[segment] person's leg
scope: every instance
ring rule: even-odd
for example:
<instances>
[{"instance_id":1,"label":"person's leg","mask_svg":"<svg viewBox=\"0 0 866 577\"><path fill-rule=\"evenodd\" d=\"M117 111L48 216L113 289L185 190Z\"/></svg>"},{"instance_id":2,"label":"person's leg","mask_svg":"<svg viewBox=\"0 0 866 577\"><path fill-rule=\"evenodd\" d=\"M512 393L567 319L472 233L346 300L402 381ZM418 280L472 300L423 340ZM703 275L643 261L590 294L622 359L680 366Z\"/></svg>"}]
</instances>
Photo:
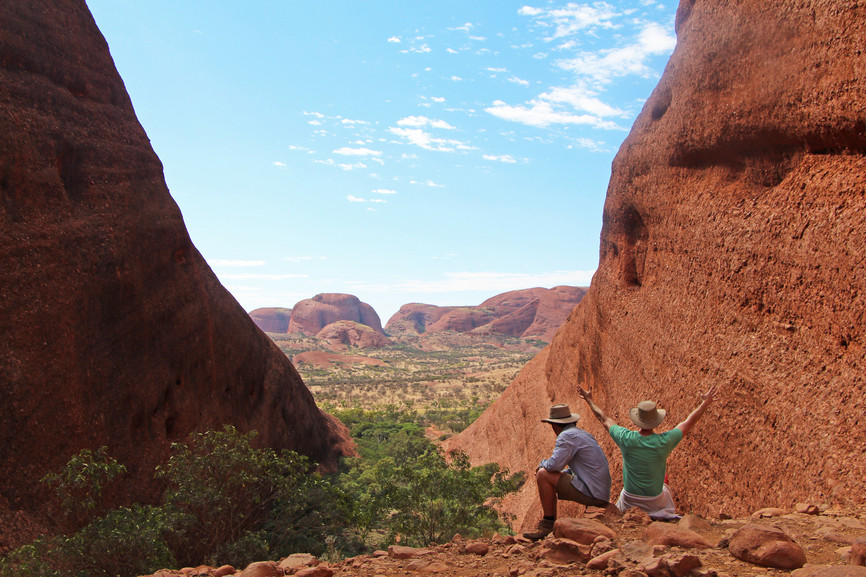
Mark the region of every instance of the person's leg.
<instances>
[{"instance_id":1,"label":"person's leg","mask_svg":"<svg viewBox=\"0 0 866 577\"><path fill-rule=\"evenodd\" d=\"M561 473L555 473L548 471L541 467L536 473L536 478L539 496L542 506L544 516L539 522L534 531L523 533L523 537L533 540L542 539L552 533L557 511L557 486Z\"/></svg>"},{"instance_id":2,"label":"person's leg","mask_svg":"<svg viewBox=\"0 0 866 577\"><path fill-rule=\"evenodd\" d=\"M555 518L557 513L557 485L562 475L560 472L551 472L541 467L536 473L536 477L540 499L544 516L550 518Z\"/></svg>"}]
</instances>

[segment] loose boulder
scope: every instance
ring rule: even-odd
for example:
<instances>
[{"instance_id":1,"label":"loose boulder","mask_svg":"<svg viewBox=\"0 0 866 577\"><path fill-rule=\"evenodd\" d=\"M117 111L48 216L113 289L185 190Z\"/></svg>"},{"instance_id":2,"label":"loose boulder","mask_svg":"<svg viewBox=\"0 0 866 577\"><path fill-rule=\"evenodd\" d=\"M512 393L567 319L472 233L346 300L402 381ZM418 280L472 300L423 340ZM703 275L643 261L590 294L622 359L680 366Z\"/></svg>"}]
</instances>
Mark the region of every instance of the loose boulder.
<instances>
[{"instance_id":1,"label":"loose boulder","mask_svg":"<svg viewBox=\"0 0 866 577\"><path fill-rule=\"evenodd\" d=\"M791 570L802 567L806 561L805 552L789 535L779 528L753 524L748 524L738 530L731 538L729 544L729 552L737 559L760 566Z\"/></svg>"}]
</instances>

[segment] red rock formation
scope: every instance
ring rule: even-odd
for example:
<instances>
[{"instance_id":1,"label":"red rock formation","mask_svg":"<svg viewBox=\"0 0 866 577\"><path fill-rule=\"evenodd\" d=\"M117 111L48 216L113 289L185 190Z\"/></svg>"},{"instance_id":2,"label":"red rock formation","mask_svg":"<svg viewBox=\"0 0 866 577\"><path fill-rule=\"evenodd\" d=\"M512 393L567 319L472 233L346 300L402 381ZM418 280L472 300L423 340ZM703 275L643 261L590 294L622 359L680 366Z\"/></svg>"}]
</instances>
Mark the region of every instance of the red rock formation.
<instances>
[{"instance_id":1,"label":"red rock formation","mask_svg":"<svg viewBox=\"0 0 866 577\"><path fill-rule=\"evenodd\" d=\"M292 311L292 309L275 307L273 308L261 308L253 310L249 314L253 321L262 331L276 333L286 333L288 329Z\"/></svg>"},{"instance_id":2,"label":"red rock formation","mask_svg":"<svg viewBox=\"0 0 866 577\"><path fill-rule=\"evenodd\" d=\"M539 307L540 300L536 299L527 303L521 307L470 331L477 334L498 334L516 337L521 337L526 330L533 324Z\"/></svg>"},{"instance_id":3,"label":"red rock formation","mask_svg":"<svg viewBox=\"0 0 866 577\"><path fill-rule=\"evenodd\" d=\"M433 305L414 303L404 305L390 318L385 327L386 332L391 335L409 334L410 335L419 335L425 333L428 326L434 323L445 314L457 307L441 307Z\"/></svg>"},{"instance_id":4,"label":"red rock formation","mask_svg":"<svg viewBox=\"0 0 866 577\"><path fill-rule=\"evenodd\" d=\"M480 326L485 325L495 319L492 313L489 311L474 307L457 307L443 315L435 322L427 327L427 333L434 333L444 331L452 331L460 333L467 332Z\"/></svg>"},{"instance_id":5,"label":"red rock formation","mask_svg":"<svg viewBox=\"0 0 866 577\"><path fill-rule=\"evenodd\" d=\"M549 342L575 305L580 302L586 292L586 288L559 286L552 289L535 288L506 292L486 300L478 306L456 307L441 307L414 303L403 306L387 323L386 329L390 335L417 335L447 331L463 333L470 332L479 335L501 335L526 338L534 338Z\"/></svg>"},{"instance_id":6,"label":"red rock formation","mask_svg":"<svg viewBox=\"0 0 866 577\"><path fill-rule=\"evenodd\" d=\"M170 442L184 439L189 432L234 423L240 430L258 429L261 443L298 450L321 462L334 462L347 438L343 427L320 411L292 365L225 290L190 241L180 213L165 184L162 167L138 121L105 42L83 0L32 0L0 3L0 258L0 407L4 416L0 423L0 501L32 512L40 506L40 478L63 465L70 455L86 447L108 446L108 452L129 467L120 492L120 499L152 499L152 468L166 458Z\"/></svg>"},{"instance_id":7,"label":"red rock formation","mask_svg":"<svg viewBox=\"0 0 866 577\"><path fill-rule=\"evenodd\" d=\"M384 334L379 316L371 306L360 301L356 296L337 293L324 293L299 302L294 306L290 323L288 329L288 333L293 334L299 333L309 335L315 335L326 326L332 323L343 320L353 321L369 326L379 333Z\"/></svg>"},{"instance_id":8,"label":"red rock formation","mask_svg":"<svg viewBox=\"0 0 866 577\"><path fill-rule=\"evenodd\" d=\"M375 348L389 345L393 342L381 333L366 325L351 321L338 321L328 325L316 334L316 338L328 341L332 347L341 348L351 347L362 348Z\"/></svg>"},{"instance_id":9,"label":"red rock formation","mask_svg":"<svg viewBox=\"0 0 866 577\"><path fill-rule=\"evenodd\" d=\"M627 409L643 398L653 398L670 413L662 431L682 420L697 405L698 393L717 383L721 388L716 404L670 457L668 471L679 507L686 512L739 514L765 505L788 505L803 499L862 502L866 462L864 327L866 323L866 158L866 6L853 2L768 0L764 2L683 0L677 15L678 44L664 74L615 159L603 219L599 268L587 295L546 351L528 366L500 400L450 445L465 448L475 462L490 460L529 471L550 451L552 439L537 421L550 403L567 402L585 414L584 425L601 441L611 461L617 492L621 473L619 452L576 395L578 382L586 383L614 420L628 425ZM524 527L538 518L537 504L528 497L511 505Z\"/></svg>"}]
</instances>

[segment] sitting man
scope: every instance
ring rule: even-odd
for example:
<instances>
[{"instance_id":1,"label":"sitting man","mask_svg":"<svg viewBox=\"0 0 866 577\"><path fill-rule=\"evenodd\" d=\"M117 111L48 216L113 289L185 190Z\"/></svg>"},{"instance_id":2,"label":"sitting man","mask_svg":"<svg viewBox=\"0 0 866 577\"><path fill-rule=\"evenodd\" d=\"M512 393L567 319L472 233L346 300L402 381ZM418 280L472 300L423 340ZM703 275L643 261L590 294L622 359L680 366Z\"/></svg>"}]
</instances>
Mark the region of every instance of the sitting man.
<instances>
[{"instance_id":1,"label":"sitting man","mask_svg":"<svg viewBox=\"0 0 866 577\"><path fill-rule=\"evenodd\" d=\"M524 533L524 537L534 540L542 539L552 532L557 512L558 499L575 501L586 506L614 508L609 502L611 479L607 458L592 434L575 426L580 416L571 412L567 404L558 404L549 408L549 418L541 420L550 424L556 436L555 446L551 457L542 461L536 471L538 490L544 516L534 532Z\"/></svg>"},{"instance_id":2,"label":"sitting man","mask_svg":"<svg viewBox=\"0 0 866 577\"><path fill-rule=\"evenodd\" d=\"M633 507L643 509L654 519L668 520L678 518L671 492L665 481L667 458L674 448L699 420L713 400L717 389L714 385L707 393L701 395L702 402L687 418L673 429L663 433L657 433L653 430L665 419L666 410L657 408L653 401L642 401L630 411L630 418L639 430L632 431L618 425L595 404L589 391L580 388L580 396L585 400L596 417L608 431L611 437L620 449L623 461L623 488L616 505L622 513Z\"/></svg>"}]
</instances>

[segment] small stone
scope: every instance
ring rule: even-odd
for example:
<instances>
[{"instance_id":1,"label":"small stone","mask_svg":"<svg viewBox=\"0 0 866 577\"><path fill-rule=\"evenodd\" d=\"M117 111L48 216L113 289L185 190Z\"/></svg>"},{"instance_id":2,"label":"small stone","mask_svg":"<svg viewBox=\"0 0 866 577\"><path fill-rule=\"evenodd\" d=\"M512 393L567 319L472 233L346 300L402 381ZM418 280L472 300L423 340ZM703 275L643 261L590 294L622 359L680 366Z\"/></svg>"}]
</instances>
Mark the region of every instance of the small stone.
<instances>
[{"instance_id":1,"label":"small stone","mask_svg":"<svg viewBox=\"0 0 866 577\"><path fill-rule=\"evenodd\" d=\"M786 510L779 508L764 508L754 512L751 516L754 518L765 518L778 517L787 514Z\"/></svg>"},{"instance_id":2,"label":"small stone","mask_svg":"<svg viewBox=\"0 0 866 577\"><path fill-rule=\"evenodd\" d=\"M689 554L677 556L669 556L665 558L668 566L673 577L686 577L691 574L693 570L702 567L702 562L697 556Z\"/></svg>"},{"instance_id":3,"label":"small stone","mask_svg":"<svg viewBox=\"0 0 866 577\"><path fill-rule=\"evenodd\" d=\"M810 503L805 503L801 502L796 504L794 509L796 513L806 514L811 515L816 515L820 514L820 509L818 505Z\"/></svg>"},{"instance_id":4,"label":"small stone","mask_svg":"<svg viewBox=\"0 0 866 577\"><path fill-rule=\"evenodd\" d=\"M618 555L624 559L619 549L614 549L593 557L587 562L586 568L592 570L603 570L607 568L610 560L614 558Z\"/></svg>"},{"instance_id":5,"label":"small stone","mask_svg":"<svg viewBox=\"0 0 866 577\"><path fill-rule=\"evenodd\" d=\"M736 558L746 562L761 566L783 569L796 569L802 567L806 561L805 552L787 533L777 528L754 524L749 524L737 531L730 539L729 548L730 553Z\"/></svg>"},{"instance_id":6,"label":"small stone","mask_svg":"<svg viewBox=\"0 0 866 577\"><path fill-rule=\"evenodd\" d=\"M649 577L647 573L636 569L627 569L619 573L619 577Z\"/></svg>"},{"instance_id":7,"label":"small stone","mask_svg":"<svg viewBox=\"0 0 866 577\"><path fill-rule=\"evenodd\" d=\"M319 563L318 559L313 555L305 553L295 553L297 554L292 554L280 561L278 567L284 571L295 570L303 567L314 566Z\"/></svg>"},{"instance_id":8,"label":"small stone","mask_svg":"<svg viewBox=\"0 0 866 577\"><path fill-rule=\"evenodd\" d=\"M465 553L469 554L473 554L481 556L487 555L489 551L489 546L485 542L481 541L468 542L463 549Z\"/></svg>"},{"instance_id":9,"label":"small stone","mask_svg":"<svg viewBox=\"0 0 866 577\"><path fill-rule=\"evenodd\" d=\"M703 549L712 548L713 544L696 532L673 525L662 522L654 522L647 528L646 537L646 542L652 545L658 545L677 546L687 548L696 548Z\"/></svg>"},{"instance_id":10,"label":"small stone","mask_svg":"<svg viewBox=\"0 0 866 577\"><path fill-rule=\"evenodd\" d=\"M539 557L556 564L565 565L577 562L584 563L590 559L590 546L567 539L559 538L553 538L546 541L543 548L539 553Z\"/></svg>"},{"instance_id":11,"label":"small stone","mask_svg":"<svg viewBox=\"0 0 866 577\"><path fill-rule=\"evenodd\" d=\"M622 519L623 523L629 526L645 526L650 524L653 522L647 512L637 507L633 507L624 513Z\"/></svg>"},{"instance_id":12,"label":"small stone","mask_svg":"<svg viewBox=\"0 0 866 577\"><path fill-rule=\"evenodd\" d=\"M285 574L277 565L277 564L271 561L264 561L260 562L254 562L247 566L240 574L241 577L281 577Z\"/></svg>"},{"instance_id":13,"label":"small stone","mask_svg":"<svg viewBox=\"0 0 866 577\"><path fill-rule=\"evenodd\" d=\"M862 566L866 566L866 536L860 536L852 543L849 561L849 565Z\"/></svg>"},{"instance_id":14,"label":"small stone","mask_svg":"<svg viewBox=\"0 0 866 577\"><path fill-rule=\"evenodd\" d=\"M318 565L311 567L307 567L298 571L293 575L296 577L333 577L334 571L325 565Z\"/></svg>"},{"instance_id":15,"label":"small stone","mask_svg":"<svg viewBox=\"0 0 866 577\"><path fill-rule=\"evenodd\" d=\"M581 518L560 518L554 524L553 533L555 537L567 539L588 545L593 543L596 538L600 536L613 540L617 537L617 533L602 523L591 519Z\"/></svg>"},{"instance_id":16,"label":"small stone","mask_svg":"<svg viewBox=\"0 0 866 577\"><path fill-rule=\"evenodd\" d=\"M424 549L404 546L393 545L389 546L387 555L392 558L397 559L408 559L428 554L430 553L429 549Z\"/></svg>"},{"instance_id":17,"label":"small stone","mask_svg":"<svg viewBox=\"0 0 866 577\"><path fill-rule=\"evenodd\" d=\"M686 529L698 532L708 532L712 530L712 526L708 521L697 515L691 514L686 514L678 521L677 525Z\"/></svg>"},{"instance_id":18,"label":"small stone","mask_svg":"<svg viewBox=\"0 0 866 577\"><path fill-rule=\"evenodd\" d=\"M613 542L609 539L602 537L600 537L595 539L591 547L591 557L593 558L613 549L614 549Z\"/></svg>"}]
</instances>

